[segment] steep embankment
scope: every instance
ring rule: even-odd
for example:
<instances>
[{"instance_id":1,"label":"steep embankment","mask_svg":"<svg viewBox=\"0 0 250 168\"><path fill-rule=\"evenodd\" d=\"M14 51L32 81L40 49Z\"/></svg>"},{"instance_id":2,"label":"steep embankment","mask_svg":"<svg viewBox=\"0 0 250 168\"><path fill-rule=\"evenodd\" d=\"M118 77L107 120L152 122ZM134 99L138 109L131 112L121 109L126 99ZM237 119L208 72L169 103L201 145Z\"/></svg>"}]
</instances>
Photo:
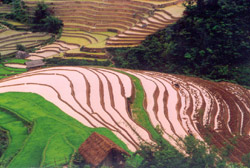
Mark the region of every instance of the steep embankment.
<instances>
[{"instance_id":1,"label":"steep embankment","mask_svg":"<svg viewBox=\"0 0 250 168\"><path fill-rule=\"evenodd\" d=\"M209 137L211 142L218 147L222 147L226 145L232 145L234 149L230 156L233 161L239 161L242 155L250 152L249 142L250 128L250 94L247 90L237 85L225 82L217 83L203 80L198 78L152 72L115 69L108 69L89 67L55 67L32 71L1 80L0 85L0 93L9 92L32 92L40 95L57 106L63 111L80 122L84 125L93 128L104 127L110 130L127 145L131 151L135 151L138 147L141 141L154 142L155 137L159 136L153 127L160 127L163 132L163 137L178 149L181 150L178 145L179 139L191 134L197 138L202 140ZM237 138L237 143L232 142Z\"/></svg>"}]
</instances>

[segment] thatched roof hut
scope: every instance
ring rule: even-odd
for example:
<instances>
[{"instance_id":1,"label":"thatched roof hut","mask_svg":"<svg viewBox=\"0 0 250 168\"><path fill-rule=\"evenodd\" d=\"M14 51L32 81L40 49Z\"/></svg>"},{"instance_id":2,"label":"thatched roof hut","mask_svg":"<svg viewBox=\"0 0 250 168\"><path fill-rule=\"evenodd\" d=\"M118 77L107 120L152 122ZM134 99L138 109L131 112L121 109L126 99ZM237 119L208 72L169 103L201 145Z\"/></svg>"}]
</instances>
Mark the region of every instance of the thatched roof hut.
<instances>
[{"instance_id":1,"label":"thatched roof hut","mask_svg":"<svg viewBox=\"0 0 250 168\"><path fill-rule=\"evenodd\" d=\"M17 51L16 56L16 58L20 59L24 59L28 57L29 57L29 53L28 53L24 51Z\"/></svg>"},{"instance_id":2,"label":"thatched roof hut","mask_svg":"<svg viewBox=\"0 0 250 168\"><path fill-rule=\"evenodd\" d=\"M120 168L124 166L124 160L125 162L124 155L130 156L129 155L129 153L128 153L123 149L117 145L112 141L106 137L95 132L94 131L87 139L79 148L79 152L83 157L87 163L89 163L94 167L102 165L105 166L119 167Z\"/></svg>"},{"instance_id":3,"label":"thatched roof hut","mask_svg":"<svg viewBox=\"0 0 250 168\"><path fill-rule=\"evenodd\" d=\"M44 60L35 60L27 62L26 61L27 69L32 69L43 66L46 64L42 61Z\"/></svg>"}]
</instances>

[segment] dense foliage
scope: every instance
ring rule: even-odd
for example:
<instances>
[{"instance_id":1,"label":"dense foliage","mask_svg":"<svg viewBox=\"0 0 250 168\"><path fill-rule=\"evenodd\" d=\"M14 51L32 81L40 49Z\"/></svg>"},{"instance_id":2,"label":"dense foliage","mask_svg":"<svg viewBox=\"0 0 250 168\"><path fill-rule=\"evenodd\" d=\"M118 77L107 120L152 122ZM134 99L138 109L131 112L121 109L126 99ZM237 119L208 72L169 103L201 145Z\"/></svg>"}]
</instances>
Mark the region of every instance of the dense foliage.
<instances>
[{"instance_id":1,"label":"dense foliage","mask_svg":"<svg viewBox=\"0 0 250 168\"><path fill-rule=\"evenodd\" d=\"M217 151L219 150L215 148L210 148L203 142L196 139L191 135L181 140L183 143L183 150L185 150L187 155L185 156L177 151L177 150L168 144L164 141L158 140L156 144L143 144L139 150L130 158L129 158L127 162L126 168L183 168L226 168L228 167L241 168L245 167L240 164L228 162L228 158L224 156L220 157L224 150ZM138 154L143 158L138 167L138 163L134 164L129 161ZM249 159L250 153L245 157L246 163Z\"/></svg>"},{"instance_id":2,"label":"dense foliage","mask_svg":"<svg viewBox=\"0 0 250 168\"><path fill-rule=\"evenodd\" d=\"M249 57L250 49L250 26L249 22L250 18L250 0L214 0L207 1L199 0L197 4L192 1L185 2L186 8L184 13L184 17L180 19L177 23L156 33L156 34L149 36L140 47L110 50L116 56L114 59L116 66L120 67L136 69L153 70L157 71L187 74L195 75L212 79L217 79L232 80L244 85L250 85L250 61Z\"/></svg>"},{"instance_id":3,"label":"dense foliage","mask_svg":"<svg viewBox=\"0 0 250 168\"><path fill-rule=\"evenodd\" d=\"M52 15L54 13L50 9L45 3L41 2L39 3L38 3L36 8L35 10L34 17L32 21L33 26L32 27L34 30L39 31L43 31L51 33L55 33L55 34L59 33L60 29L64 26L63 25L62 21Z\"/></svg>"},{"instance_id":4,"label":"dense foliage","mask_svg":"<svg viewBox=\"0 0 250 168\"><path fill-rule=\"evenodd\" d=\"M9 4L13 2L13 0L3 0L1 1L5 4Z\"/></svg>"},{"instance_id":5,"label":"dense foliage","mask_svg":"<svg viewBox=\"0 0 250 168\"><path fill-rule=\"evenodd\" d=\"M5 18L17 21L31 25L31 30L36 31L47 32L56 34L60 32L63 26L63 22L54 16L53 15L53 11L43 2L39 2L36 7L35 9L34 16L30 16L28 11L30 10L28 8L23 1L19 0L13 0L11 1L7 1L4 3L11 3L12 5L12 9L11 13L6 15Z\"/></svg>"},{"instance_id":6,"label":"dense foliage","mask_svg":"<svg viewBox=\"0 0 250 168\"><path fill-rule=\"evenodd\" d=\"M247 154L242 157L242 163L248 167L249 168L250 166L250 153Z\"/></svg>"},{"instance_id":7,"label":"dense foliage","mask_svg":"<svg viewBox=\"0 0 250 168\"><path fill-rule=\"evenodd\" d=\"M28 8L23 1L18 0L14 0L10 3L12 4L12 8L11 13L6 15L6 18L9 19L15 20L23 23L27 23L29 21Z\"/></svg>"}]
</instances>

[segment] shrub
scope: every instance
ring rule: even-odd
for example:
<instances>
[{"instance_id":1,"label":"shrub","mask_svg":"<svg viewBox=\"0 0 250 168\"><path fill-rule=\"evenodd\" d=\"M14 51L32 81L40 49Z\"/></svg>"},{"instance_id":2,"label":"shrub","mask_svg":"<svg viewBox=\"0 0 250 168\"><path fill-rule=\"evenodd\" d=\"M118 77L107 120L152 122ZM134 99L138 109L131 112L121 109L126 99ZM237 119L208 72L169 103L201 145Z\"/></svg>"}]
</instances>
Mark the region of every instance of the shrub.
<instances>
[{"instance_id":1,"label":"shrub","mask_svg":"<svg viewBox=\"0 0 250 168\"><path fill-rule=\"evenodd\" d=\"M74 166L72 167L85 168L90 167L86 162L79 152L76 152L74 156L73 162Z\"/></svg>"},{"instance_id":2,"label":"shrub","mask_svg":"<svg viewBox=\"0 0 250 168\"><path fill-rule=\"evenodd\" d=\"M26 51L26 47L25 46L21 44L17 44L16 47L17 50L22 51Z\"/></svg>"}]
</instances>

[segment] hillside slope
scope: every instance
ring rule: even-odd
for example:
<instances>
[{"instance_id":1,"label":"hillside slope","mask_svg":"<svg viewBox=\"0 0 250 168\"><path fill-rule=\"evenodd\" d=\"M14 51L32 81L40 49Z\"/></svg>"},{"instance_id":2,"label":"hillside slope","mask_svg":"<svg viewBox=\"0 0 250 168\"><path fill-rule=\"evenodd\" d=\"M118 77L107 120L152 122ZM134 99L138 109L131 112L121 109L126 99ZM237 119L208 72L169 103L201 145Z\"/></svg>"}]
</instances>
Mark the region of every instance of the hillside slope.
<instances>
[{"instance_id":1,"label":"hillside slope","mask_svg":"<svg viewBox=\"0 0 250 168\"><path fill-rule=\"evenodd\" d=\"M132 152L138 149L140 142L144 141L153 143L158 135L153 127L158 127L162 129L163 133L163 137L179 150L182 150L178 145L179 139L191 134L197 138L202 140L209 138L212 143L220 148L226 145L230 145L235 148L231 153L230 158L234 161L240 161L242 155L250 152L250 148L248 144L250 143L250 95L249 91L237 85L225 82L217 83L203 80L198 78L144 71L138 71L122 69L109 69L90 67L68 67L55 67L32 71L4 79L0 80L0 93L11 92L28 92L37 93L60 108L60 109L86 126L93 128L104 127L110 130L127 145ZM233 143L233 139L237 139L237 143Z\"/></svg>"}]
</instances>

